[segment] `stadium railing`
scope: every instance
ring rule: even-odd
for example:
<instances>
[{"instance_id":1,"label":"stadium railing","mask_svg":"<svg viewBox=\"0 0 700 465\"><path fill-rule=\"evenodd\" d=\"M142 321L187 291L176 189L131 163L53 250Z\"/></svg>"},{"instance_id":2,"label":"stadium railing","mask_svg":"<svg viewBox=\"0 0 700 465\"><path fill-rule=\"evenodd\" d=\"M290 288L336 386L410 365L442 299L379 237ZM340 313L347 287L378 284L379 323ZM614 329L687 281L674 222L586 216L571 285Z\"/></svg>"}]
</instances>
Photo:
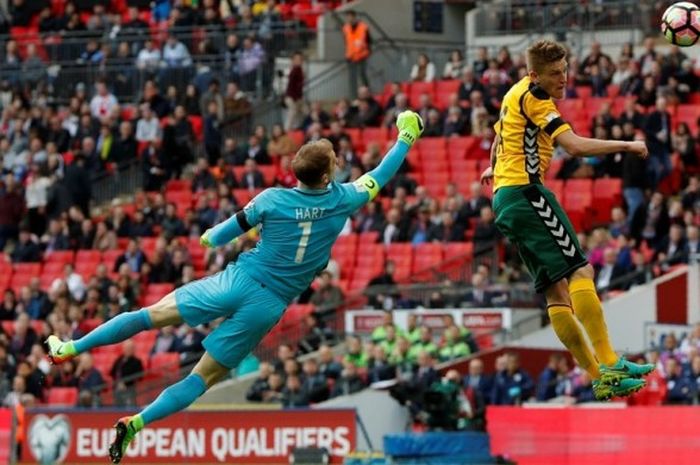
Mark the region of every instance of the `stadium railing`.
<instances>
[{"instance_id":1,"label":"stadium railing","mask_svg":"<svg viewBox=\"0 0 700 465\"><path fill-rule=\"evenodd\" d=\"M658 22L653 21L671 1L653 2L641 2L633 0L609 0L604 3L563 1L544 3L536 0L515 0L500 2L484 2L479 6L476 35L482 35L545 33L565 33L572 29L598 32L615 29L639 28L645 32L651 31Z\"/></svg>"}]
</instances>

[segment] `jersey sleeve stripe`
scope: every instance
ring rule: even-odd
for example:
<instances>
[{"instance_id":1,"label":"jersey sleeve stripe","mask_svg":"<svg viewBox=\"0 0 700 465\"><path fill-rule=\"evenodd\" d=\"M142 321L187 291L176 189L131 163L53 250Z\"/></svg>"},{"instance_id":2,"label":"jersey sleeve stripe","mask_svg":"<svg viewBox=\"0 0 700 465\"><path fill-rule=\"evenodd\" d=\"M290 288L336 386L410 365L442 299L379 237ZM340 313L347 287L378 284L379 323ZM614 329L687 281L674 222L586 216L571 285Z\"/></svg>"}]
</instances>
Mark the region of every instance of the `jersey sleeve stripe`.
<instances>
[{"instance_id":1,"label":"jersey sleeve stripe","mask_svg":"<svg viewBox=\"0 0 700 465\"><path fill-rule=\"evenodd\" d=\"M252 227L248 221L245 215L244 210L240 210L236 215L236 218L239 225L242 231L246 232L253 228Z\"/></svg>"},{"instance_id":2,"label":"jersey sleeve stripe","mask_svg":"<svg viewBox=\"0 0 700 465\"><path fill-rule=\"evenodd\" d=\"M545 132L551 137L557 129L558 129L563 125L567 123L560 117L558 117L549 122L545 128L544 129Z\"/></svg>"}]
</instances>

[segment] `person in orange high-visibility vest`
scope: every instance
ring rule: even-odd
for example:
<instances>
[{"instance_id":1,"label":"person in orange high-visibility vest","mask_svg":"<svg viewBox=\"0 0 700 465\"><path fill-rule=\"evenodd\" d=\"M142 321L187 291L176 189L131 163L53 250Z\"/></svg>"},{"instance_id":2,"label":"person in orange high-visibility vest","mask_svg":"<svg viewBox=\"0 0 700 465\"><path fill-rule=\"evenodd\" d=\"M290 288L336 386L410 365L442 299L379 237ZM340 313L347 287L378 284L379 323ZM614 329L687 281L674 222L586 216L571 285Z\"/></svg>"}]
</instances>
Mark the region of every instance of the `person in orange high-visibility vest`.
<instances>
[{"instance_id":1,"label":"person in orange high-visibility vest","mask_svg":"<svg viewBox=\"0 0 700 465\"><path fill-rule=\"evenodd\" d=\"M358 83L358 73L363 86L369 86L369 82L367 74L367 61L371 53L371 39L368 25L359 20L355 11L350 10L345 13L346 22L343 28L343 33L345 41L345 56L348 63L350 73L350 92L353 97L357 97Z\"/></svg>"}]
</instances>

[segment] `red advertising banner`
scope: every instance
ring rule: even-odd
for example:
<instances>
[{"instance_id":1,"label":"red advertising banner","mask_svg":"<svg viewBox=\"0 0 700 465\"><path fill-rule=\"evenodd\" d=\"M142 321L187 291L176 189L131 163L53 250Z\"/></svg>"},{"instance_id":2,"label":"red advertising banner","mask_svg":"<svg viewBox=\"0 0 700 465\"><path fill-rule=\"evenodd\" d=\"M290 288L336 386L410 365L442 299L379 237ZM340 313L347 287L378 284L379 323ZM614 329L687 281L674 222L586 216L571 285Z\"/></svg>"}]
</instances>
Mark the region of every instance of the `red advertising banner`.
<instances>
[{"instance_id":1,"label":"red advertising banner","mask_svg":"<svg viewBox=\"0 0 700 465\"><path fill-rule=\"evenodd\" d=\"M628 407L618 408L610 407L527 408L509 407L488 407L487 412L487 423L491 441L491 454L509 456L520 465L539 465L546 464L569 465L657 465L662 464L685 465L697 465L700 451L697 429L700 422L700 410L696 407Z\"/></svg>"},{"instance_id":2,"label":"red advertising banner","mask_svg":"<svg viewBox=\"0 0 700 465\"><path fill-rule=\"evenodd\" d=\"M199 463L287 464L289 455L295 447L324 447L332 454L332 463L341 463L343 457L356 448L355 410L345 410L251 411L194 411L177 414L141 431L127 451L128 463L171 463L176 462ZM60 412L35 412L27 412L27 435L22 456L24 463L91 463L108 461L108 448L114 434L112 426L121 413L72 411Z\"/></svg>"},{"instance_id":3,"label":"red advertising banner","mask_svg":"<svg viewBox=\"0 0 700 465\"><path fill-rule=\"evenodd\" d=\"M12 430L12 410L3 407L0 411L0 465L10 464L11 452Z\"/></svg>"},{"instance_id":4,"label":"red advertising banner","mask_svg":"<svg viewBox=\"0 0 700 465\"><path fill-rule=\"evenodd\" d=\"M462 325L471 329L473 333L478 334L490 333L499 330L503 327L503 313L472 311L474 312L462 312Z\"/></svg>"}]
</instances>

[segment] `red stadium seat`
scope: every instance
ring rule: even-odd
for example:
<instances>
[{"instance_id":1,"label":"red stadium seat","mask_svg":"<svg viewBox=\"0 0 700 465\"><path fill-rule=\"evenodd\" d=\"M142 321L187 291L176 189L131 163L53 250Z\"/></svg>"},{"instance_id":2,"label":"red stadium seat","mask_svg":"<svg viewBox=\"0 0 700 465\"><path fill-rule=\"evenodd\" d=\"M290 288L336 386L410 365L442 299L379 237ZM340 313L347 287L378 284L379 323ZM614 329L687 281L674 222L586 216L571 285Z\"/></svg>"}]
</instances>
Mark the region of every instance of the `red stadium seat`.
<instances>
[{"instance_id":1,"label":"red stadium seat","mask_svg":"<svg viewBox=\"0 0 700 465\"><path fill-rule=\"evenodd\" d=\"M180 359L180 355L177 353L158 353L153 355L150 359L149 367L153 370L167 371L174 372L179 372Z\"/></svg>"},{"instance_id":2,"label":"red stadium seat","mask_svg":"<svg viewBox=\"0 0 700 465\"><path fill-rule=\"evenodd\" d=\"M603 224L611 221L611 209L615 206L620 206L622 203L622 180L613 178L601 178L595 180L593 184L593 196L594 222L598 224Z\"/></svg>"},{"instance_id":3,"label":"red stadium seat","mask_svg":"<svg viewBox=\"0 0 700 465\"><path fill-rule=\"evenodd\" d=\"M434 104L439 110L444 110L449 104L451 96L457 94L461 81L454 79L456 80L441 80L436 82Z\"/></svg>"},{"instance_id":4,"label":"red stadium seat","mask_svg":"<svg viewBox=\"0 0 700 465\"><path fill-rule=\"evenodd\" d=\"M420 97L424 94L428 94L433 102L434 101L435 87L434 82L412 82L410 85L408 94L409 98L409 106L412 108L418 108L420 104Z\"/></svg>"},{"instance_id":5,"label":"red stadium seat","mask_svg":"<svg viewBox=\"0 0 700 465\"><path fill-rule=\"evenodd\" d=\"M370 127L362 129L362 137L365 147L371 143L375 143L379 144L380 148L384 148L388 140L388 132L386 127Z\"/></svg>"},{"instance_id":6,"label":"red stadium seat","mask_svg":"<svg viewBox=\"0 0 700 465\"><path fill-rule=\"evenodd\" d=\"M52 387L48 392L48 396L47 401L50 406L63 407L74 407L77 405L78 395L78 389L73 387Z\"/></svg>"},{"instance_id":7,"label":"red stadium seat","mask_svg":"<svg viewBox=\"0 0 700 465\"><path fill-rule=\"evenodd\" d=\"M277 167L272 165L259 165L258 168L261 173L262 173L265 185L269 187L274 185L276 174L277 176Z\"/></svg>"},{"instance_id":8,"label":"red stadium seat","mask_svg":"<svg viewBox=\"0 0 700 465\"><path fill-rule=\"evenodd\" d=\"M77 250L75 258L76 265L82 262L99 262L101 259L101 252L98 250L91 249L89 250Z\"/></svg>"},{"instance_id":9,"label":"red stadium seat","mask_svg":"<svg viewBox=\"0 0 700 465\"><path fill-rule=\"evenodd\" d=\"M51 252L47 252L45 255L44 260L47 263L56 263L60 264L73 263L75 257L73 256L75 255L73 251L55 251Z\"/></svg>"}]
</instances>

